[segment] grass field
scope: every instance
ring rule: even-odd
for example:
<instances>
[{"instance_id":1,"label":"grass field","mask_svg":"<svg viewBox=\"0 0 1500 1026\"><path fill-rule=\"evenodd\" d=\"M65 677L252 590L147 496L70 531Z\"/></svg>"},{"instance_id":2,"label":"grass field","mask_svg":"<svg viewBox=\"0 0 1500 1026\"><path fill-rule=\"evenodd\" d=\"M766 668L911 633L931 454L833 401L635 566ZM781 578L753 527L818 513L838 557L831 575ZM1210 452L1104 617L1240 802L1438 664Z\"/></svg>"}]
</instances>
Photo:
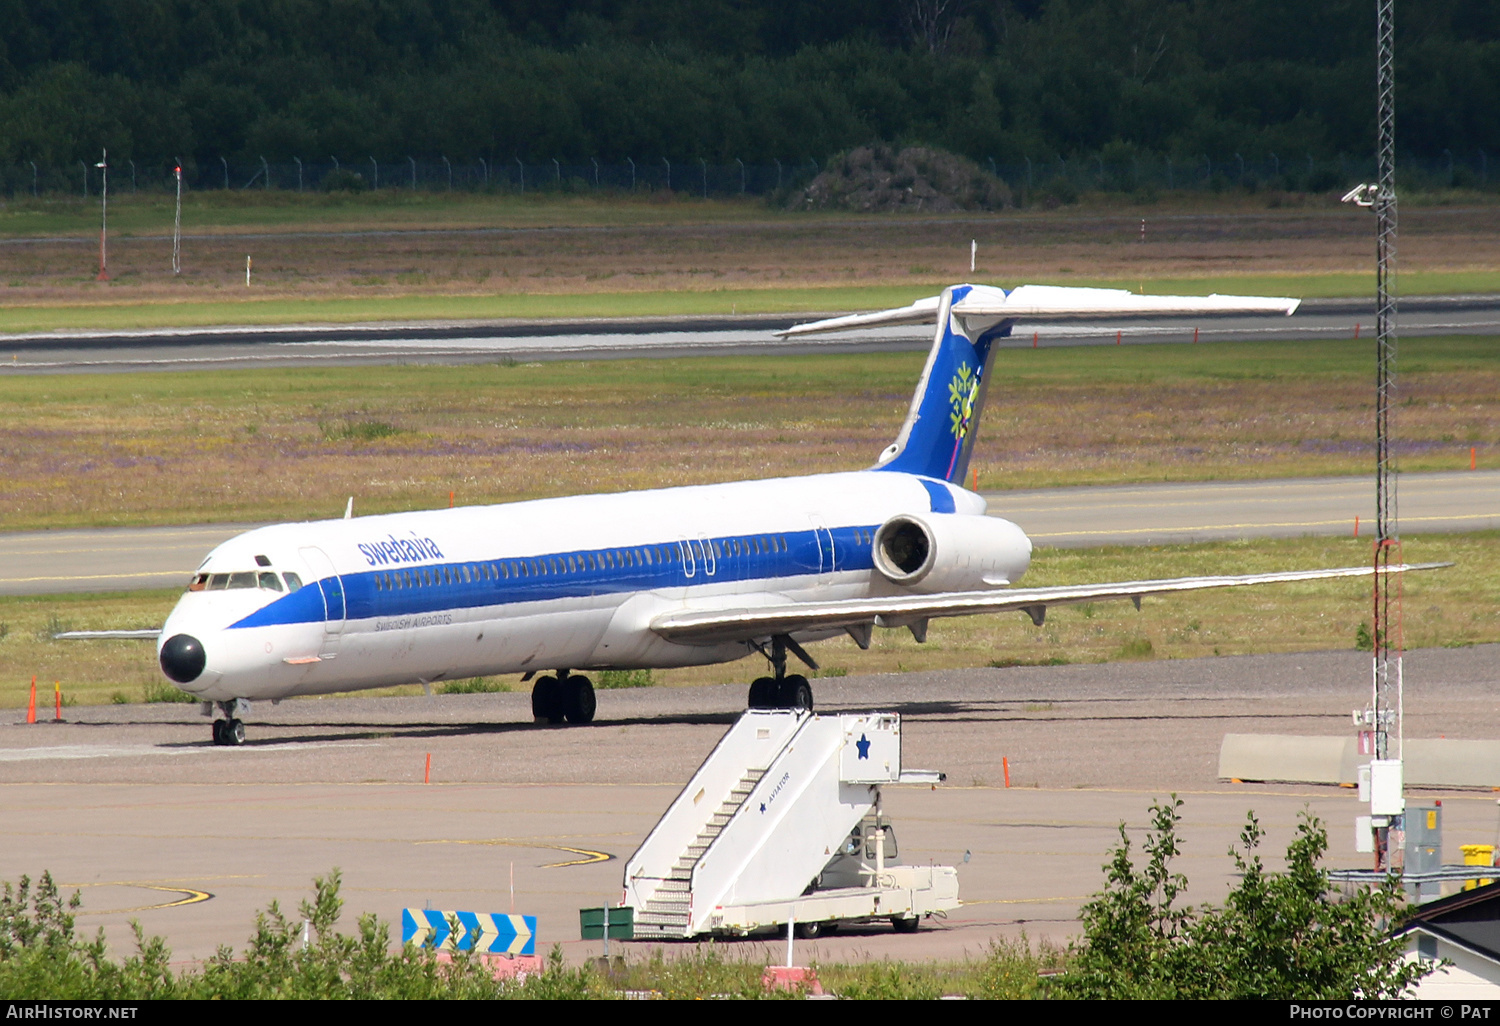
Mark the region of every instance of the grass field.
<instances>
[{"instance_id":1,"label":"grass field","mask_svg":"<svg viewBox=\"0 0 1500 1026\"><path fill-rule=\"evenodd\" d=\"M846 638L826 641L811 648L825 676L962 667L1076 663L1355 648L1360 625L1369 621L1369 581L1345 580L1146 598L1139 613L1124 602L1053 608L1040 629L1022 614L934 620L927 643L918 645L906 630L878 630L868 652ZM148 641L56 642L50 636L60 630L160 626L181 592L173 589L119 594L0 598L0 708L25 705L31 677L36 676L43 706L51 702L53 681L60 681L66 698L84 705L171 699ZM1039 549L1024 584L1034 586L1366 564L1370 554L1367 542L1350 539L1289 539L1144 548L1116 547L1093 550ZM1500 642L1500 532L1407 537L1403 553L1408 562L1455 562L1454 568L1410 575L1405 582L1405 644L1412 648ZM652 672L653 681L666 685L747 682L766 671L763 659L753 658L726 665ZM381 694L421 694L415 686Z\"/></svg>"},{"instance_id":2,"label":"grass field","mask_svg":"<svg viewBox=\"0 0 1500 1026\"><path fill-rule=\"evenodd\" d=\"M463 504L842 470L866 467L898 431L924 356L902 354L576 362L516 365L325 368L3 378L0 386L0 525L3 529L312 519L339 515L351 494L359 514L395 511ZM1019 349L1001 353L975 453L983 488L1368 473L1374 455L1368 344L1349 341ZM1474 446L1480 466L1500 464L1500 357L1489 338L1403 339L1397 451L1403 470L1460 469Z\"/></svg>"},{"instance_id":3,"label":"grass field","mask_svg":"<svg viewBox=\"0 0 1500 1026\"><path fill-rule=\"evenodd\" d=\"M193 195L184 214L183 274L171 273L171 206L162 196L126 196L111 207L110 282L97 282L97 209L75 200L18 201L0 208L0 333L186 325L473 318L532 318L829 311L898 305L957 280L1111 285L1155 292L1256 292L1309 297L1372 294L1370 217L1325 197L1204 195L1139 207L1112 197L1066 208L938 217L787 213L760 203L663 197L436 196L395 192L373 196L217 193ZM1409 206L1403 210L1400 288L1406 294L1500 291L1500 206L1470 197L1465 203ZM976 268L969 270L970 241L979 243ZM244 282L247 256L253 263L250 287Z\"/></svg>"},{"instance_id":4,"label":"grass field","mask_svg":"<svg viewBox=\"0 0 1500 1026\"><path fill-rule=\"evenodd\" d=\"M0 333L24 334L82 329L112 331L172 327L482 320L486 321L672 317L753 314L837 313L898 307L937 292L965 275L954 273L953 278L903 285L831 285L810 287L692 288L676 291L381 295L329 298L228 298L200 300L14 305L0 309ZM1300 298L1361 296L1374 293L1373 274L1340 273L1304 275L1254 275L1178 278L1090 278L1053 275L1026 280L1034 283L1116 288L1159 294L1203 295L1220 294L1286 295ZM1404 296L1500 293L1500 271L1408 272L1401 280ZM997 283L1013 286L1022 278Z\"/></svg>"}]
</instances>

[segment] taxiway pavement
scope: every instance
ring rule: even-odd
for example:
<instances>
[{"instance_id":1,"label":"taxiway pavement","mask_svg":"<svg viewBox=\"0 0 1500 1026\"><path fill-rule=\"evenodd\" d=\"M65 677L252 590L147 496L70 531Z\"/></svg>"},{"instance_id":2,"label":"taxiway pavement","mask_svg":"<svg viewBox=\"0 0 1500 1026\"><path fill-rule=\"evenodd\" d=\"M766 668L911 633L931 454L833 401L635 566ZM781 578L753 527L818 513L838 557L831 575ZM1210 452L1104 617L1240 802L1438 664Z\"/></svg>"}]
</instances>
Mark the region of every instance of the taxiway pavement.
<instances>
[{"instance_id":1,"label":"taxiway pavement","mask_svg":"<svg viewBox=\"0 0 1500 1026\"><path fill-rule=\"evenodd\" d=\"M473 321L157 329L116 332L71 331L0 335L0 373L40 374L236 368L322 364L465 363L513 360L585 359L923 350L931 344L932 328L919 326L860 331L818 338L778 339L774 333L792 325L848 311L806 314L537 321ZM1064 323L1019 326L1003 344L1011 347L1073 345L1168 343L1373 337L1374 313L1369 299L1306 300L1293 317L1125 319L1118 324ZM1500 295L1412 297L1401 304L1402 335L1500 334Z\"/></svg>"}]
</instances>

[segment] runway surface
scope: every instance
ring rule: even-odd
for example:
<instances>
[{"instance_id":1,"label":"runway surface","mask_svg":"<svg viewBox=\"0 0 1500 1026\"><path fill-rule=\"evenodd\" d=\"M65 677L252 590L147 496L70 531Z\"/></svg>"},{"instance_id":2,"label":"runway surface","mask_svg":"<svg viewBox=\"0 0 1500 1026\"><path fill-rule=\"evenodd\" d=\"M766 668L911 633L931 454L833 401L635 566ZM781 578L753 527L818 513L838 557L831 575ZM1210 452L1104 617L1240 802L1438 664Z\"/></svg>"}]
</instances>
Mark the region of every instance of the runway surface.
<instances>
[{"instance_id":1,"label":"runway surface","mask_svg":"<svg viewBox=\"0 0 1500 1026\"><path fill-rule=\"evenodd\" d=\"M130 951L129 919L167 938L178 959L206 957L221 943L244 946L256 911L275 899L288 911L309 892L311 878L338 866L344 873L345 924L366 910L395 921L405 906L496 912L513 909L539 916L539 952L559 942L571 961L597 954L598 945L577 940L577 908L619 898L622 864L745 704L743 685L600 692L598 720L588 727L535 727L526 693L422 698L297 700L252 708L244 748L216 748L195 706L141 705L67 709L68 723L25 726L17 709L0 722L1 879L50 870L65 888L83 891L82 932L104 927L116 957ZM914 935L897 935L884 926L798 945L799 959L956 959L982 956L993 937L1063 940L1078 934L1078 908L1104 882L1100 868L1124 821L1138 850L1149 805L1175 791L1185 802L1179 868L1190 877L1190 902L1221 901L1234 869L1225 853L1252 808L1269 834L1261 852L1275 869L1303 810L1321 817L1330 832L1330 866L1364 865L1353 849L1357 794L1337 787L1232 784L1217 779L1217 754L1224 733L1338 734L1368 695L1369 656L1352 651L1099 665L968 670L814 680L820 711L892 709L903 714L904 766L947 771L943 786L888 788L885 805L897 829L903 860L958 865L964 908ZM1407 737L1491 738L1500 704L1500 646L1411 652L1406 662ZM1447 862L1458 861L1458 844L1492 842L1497 808L1489 792L1414 792L1414 804L1443 798ZM728 958L769 959L782 950L775 942L739 941L718 949ZM625 944L630 959L646 959L656 944ZM421 782L430 753L433 783Z\"/></svg>"},{"instance_id":2,"label":"runway surface","mask_svg":"<svg viewBox=\"0 0 1500 1026\"><path fill-rule=\"evenodd\" d=\"M1017 522L1039 546L1070 547L1147 544L1242 538L1353 534L1357 515L1365 533L1373 530L1373 483L1366 477L1076 488L985 493L991 513ZM256 525L236 524L0 533L0 595L130 590L183 584L215 545ZM1400 479L1401 523L1407 535L1500 528L1500 470L1403 475Z\"/></svg>"},{"instance_id":3,"label":"runway surface","mask_svg":"<svg viewBox=\"0 0 1500 1026\"><path fill-rule=\"evenodd\" d=\"M933 330L924 326L869 330L817 339L781 340L773 333L790 325L849 311L831 311L825 314L533 322L452 322L149 330L107 333L82 331L0 336L0 373L75 373L292 366L320 364L469 363L503 360L605 359L699 355L920 350L929 346ZM1125 320L1109 325L1069 323L1017 327L1007 346L1038 346L1199 342L1370 337L1374 330L1374 312L1369 300L1307 300L1293 317L1225 317ZM1401 305L1400 330L1404 336L1500 333L1500 296L1413 297Z\"/></svg>"}]
</instances>

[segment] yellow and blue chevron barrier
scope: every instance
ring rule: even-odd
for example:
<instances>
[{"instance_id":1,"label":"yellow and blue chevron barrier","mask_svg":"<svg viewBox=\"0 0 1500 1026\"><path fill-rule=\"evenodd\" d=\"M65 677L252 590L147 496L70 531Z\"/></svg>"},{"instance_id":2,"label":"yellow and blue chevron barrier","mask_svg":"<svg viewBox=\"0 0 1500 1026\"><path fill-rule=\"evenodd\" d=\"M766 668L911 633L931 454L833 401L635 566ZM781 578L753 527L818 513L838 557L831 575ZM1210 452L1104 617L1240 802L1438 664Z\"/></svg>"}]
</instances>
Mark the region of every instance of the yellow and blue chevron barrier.
<instances>
[{"instance_id":1,"label":"yellow and blue chevron barrier","mask_svg":"<svg viewBox=\"0 0 1500 1026\"><path fill-rule=\"evenodd\" d=\"M406 908L402 914L402 942L441 951L472 950L476 952L515 955L535 955L536 916L490 914L461 911L427 910Z\"/></svg>"}]
</instances>

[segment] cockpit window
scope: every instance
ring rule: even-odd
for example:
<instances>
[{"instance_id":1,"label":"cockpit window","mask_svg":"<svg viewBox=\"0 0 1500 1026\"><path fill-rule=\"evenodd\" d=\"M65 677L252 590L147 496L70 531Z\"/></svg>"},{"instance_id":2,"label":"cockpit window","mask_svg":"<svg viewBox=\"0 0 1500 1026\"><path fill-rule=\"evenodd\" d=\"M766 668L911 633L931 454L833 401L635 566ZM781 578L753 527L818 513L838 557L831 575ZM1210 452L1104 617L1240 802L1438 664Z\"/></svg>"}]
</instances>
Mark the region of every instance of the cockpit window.
<instances>
[{"instance_id":1,"label":"cockpit window","mask_svg":"<svg viewBox=\"0 0 1500 1026\"><path fill-rule=\"evenodd\" d=\"M246 571L229 573L200 573L195 575L189 584L188 592L259 588L279 592L283 590L281 580L276 573L269 571ZM288 573L286 577L286 590L295 591L302 585L296 574Z\"/></svg>"}]
</instances>

